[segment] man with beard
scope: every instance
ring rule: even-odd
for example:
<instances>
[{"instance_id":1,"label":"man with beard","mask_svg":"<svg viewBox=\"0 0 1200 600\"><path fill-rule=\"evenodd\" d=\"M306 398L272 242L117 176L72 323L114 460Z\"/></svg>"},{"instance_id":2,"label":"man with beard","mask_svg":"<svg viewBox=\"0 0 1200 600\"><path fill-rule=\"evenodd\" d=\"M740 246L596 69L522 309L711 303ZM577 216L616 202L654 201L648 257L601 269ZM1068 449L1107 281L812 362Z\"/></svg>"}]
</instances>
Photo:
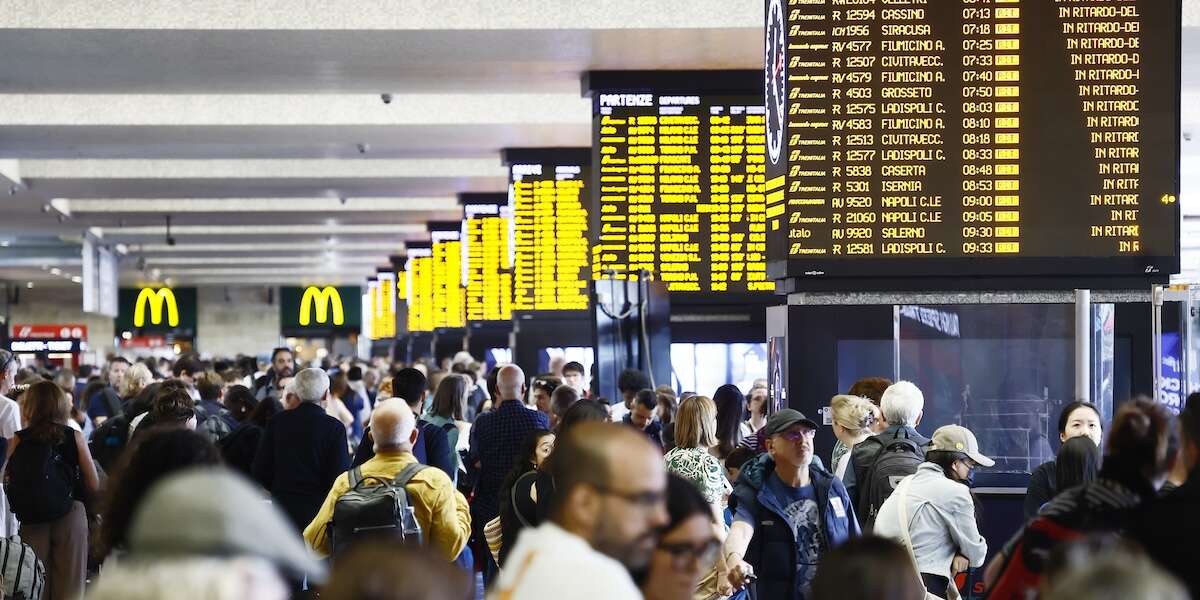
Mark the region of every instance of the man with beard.
<instances>
[{"instance_id":1,"label":"man with beard","mask_svg":"<svg viewBox=\"0 0 1200 600\"><path fill-rule=\"evenodd\" d=\"M658 532L668 521L665 504L667 478L660 450L641 434L628 427L604 423L584 423L573 428L557 443L551 459L551 473L557 491L551 503L551 520L536 528L523 531L492 594L495 599L513 600L551 598L577 600L642 599L628 571L645 569L656 545Z\"/></svg>"},{"instance_id":2,"label":"man with beard","mask_svg":"<svg viewBox=\"0 0 1200 600\"><path fill-rule=\"evenodd\" d=\"M271 370L254 382L254 393L257 400L262 401L269 397L282 402L283 398L283 387L279 383L282 379L290 378L294 375L295 367L295 360L292 351L284 346L276 349L272 352Z\"/></svg>"}]
</instances>

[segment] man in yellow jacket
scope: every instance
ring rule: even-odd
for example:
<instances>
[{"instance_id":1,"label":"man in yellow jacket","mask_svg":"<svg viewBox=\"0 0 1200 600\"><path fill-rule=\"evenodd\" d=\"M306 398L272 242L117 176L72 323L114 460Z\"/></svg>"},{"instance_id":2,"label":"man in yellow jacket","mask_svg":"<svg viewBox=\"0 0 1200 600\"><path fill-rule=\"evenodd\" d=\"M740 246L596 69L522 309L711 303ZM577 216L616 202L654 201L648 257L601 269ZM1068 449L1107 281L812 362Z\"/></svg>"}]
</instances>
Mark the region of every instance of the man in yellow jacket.
<instances>
[{"instance_id":1,"label":"man in yellow jacket","mask_svg":"<svg viewBox=\"0 0 1200 600\"><path fill-rule=\"evenodd\" d=\"M422 529L427 545L437 551L447 561L455 560L467 544L471 533L471 520L468 502L442 470L426 468L417 473L405 487L416 518ZM411 450L418 436L415 416L406 403L399 399L390 399L377 404L370 418L373 435L375 456L360 466L363 477L376 477L390 481L407 466L417 462ZM332 519L335 505L341 496L349 491L349 473L343 473L335 481L318 514L304 530L304 540L321 557L330 555L330 542L327 525Z\"/></svg>"}]
</instances>

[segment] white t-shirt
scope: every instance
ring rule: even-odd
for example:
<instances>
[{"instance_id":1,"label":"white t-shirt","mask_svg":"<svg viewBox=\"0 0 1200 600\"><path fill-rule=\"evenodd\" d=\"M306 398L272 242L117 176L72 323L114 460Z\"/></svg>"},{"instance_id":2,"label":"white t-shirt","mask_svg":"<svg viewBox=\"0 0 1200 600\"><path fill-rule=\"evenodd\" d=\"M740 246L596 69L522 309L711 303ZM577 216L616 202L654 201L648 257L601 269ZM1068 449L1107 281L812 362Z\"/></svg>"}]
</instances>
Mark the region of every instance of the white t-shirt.
<instances>
[{"instance_id":1,"label":"white t-shirt","mask_svg":"<svg viewBox=\"0 0 1200 600\"><path fill-rule=\"evenodd\" d=\"M618 401L617 403L610 406L610 418L613 423L621 423L626 415L630 413L630 410L623 401Z\"/></svg>"},{"instance_id":2,"label":"white t-shirt","mask_svg":"<svg viewBox=\"0 0 1200 600\"><path fill-rule=\"evenodd\" d=\"M0 436L11 441L17 431L21 429L20 409L18 403L0 394ZM8 537L17 533L19 525L15 516L10 509L6 495L0 491L0 537Z\"/></svg>"},{"instance_id":3,"label":"white t-shirt","mask_svg":"<svg viewBox=\"0 0 1200 600\"><path fill-rule=\"evenodd\" d=\"M642 596L625 567L615 560L592 549L586 541L548 521L537 528L524 530L511 553L489 598L493 600L542 600L548 598L559 600L641 600Z\"/></svg>"}]
</instances>

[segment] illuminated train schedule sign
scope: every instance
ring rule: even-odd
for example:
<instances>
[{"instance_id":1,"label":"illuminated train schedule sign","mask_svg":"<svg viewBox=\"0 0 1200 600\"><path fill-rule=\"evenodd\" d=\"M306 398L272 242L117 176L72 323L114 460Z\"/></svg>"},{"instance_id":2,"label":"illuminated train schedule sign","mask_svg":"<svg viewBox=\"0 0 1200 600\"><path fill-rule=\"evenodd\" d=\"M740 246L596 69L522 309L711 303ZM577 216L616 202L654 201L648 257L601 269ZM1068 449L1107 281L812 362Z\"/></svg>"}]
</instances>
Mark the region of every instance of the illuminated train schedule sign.
<instances>
[{"instance_id":1,"label":"illuminated train schedule sign","mask_svg":"<svg viewBox=\"0 0 1200 600\"><path fill-rule=\"evenodd\" d=\"M405 284L407 307L407 328L409 332L431 332L437 327L434 312L434 266L432 244L425 242L408 242L406 246L407 260L405 267L406 280Z\"/></svg>"},{"instance_id":2,"label":"illuminated train schedule sign","mask_svg":"<svg viewBox=\"0 0 1200 600\"><path fill-rule=\"evenodd\" d=\"M466 326L465 297L463 274L463 261L462 224L458 222L437 222L428 224L432 246L432 300L433 324L435 328L462 328Z\"/></svg>"},{"instance_id":3,"label":"illuminated train schedule sign","mask_svg":"<svg viewBox=\"0 0 1200 600\"><path fill-rule=\"evenodd\" d=\"M950 0L934 2L766 1L767 209L771 241L770 270L774 277L1080 275L1164 276L1178 269L1178 206L1180 2L1140 0Z\"/></svg>"},{"instance_id":4,"label":"illuminated train schedule sign","mask_svg":"<svg viewBox=\"0 0 1200 600\"><path fill-rule=\"evenodd\" d=\"M753 71L713 71L705 72L589 72L584 84L593 101L593 162L598 183L593 195L597 209L592 221L597 242L593 248L592 273L596 280L612 273L621 278L635 278L643 269L665 283L668 290L677 293L772 292L775 284L766 274L767 244L765 209L765 110L763 106L761 74Z\"/></svg>"},{"instance_id":5,"label":"illuminated train schedule sign","mask_svg":"<svg viewBox=\"0 0 1200 600\"><path fill-rule=\"evenodd\" d=\"M512 310L517 311L575 311L588 309L589 225L588 197L590 150L586 148L528 148L504 150L503 159L510 172L509 192L514 224Z\"/></svg>"},{"instance_id":6,"label":"illuminated train schedule sign","mask_svg":"<svg viewBox=\"0 0 1200 600\"><path fill-rule=\"evenodd\" d=\"M508 195L504 193L465 193L458 196L464 210L463 235L465 298L467 320L472 322L495 321L510 321L512 317L512 284L511 245L513 225Z\"/></svg>"}]
</instances>

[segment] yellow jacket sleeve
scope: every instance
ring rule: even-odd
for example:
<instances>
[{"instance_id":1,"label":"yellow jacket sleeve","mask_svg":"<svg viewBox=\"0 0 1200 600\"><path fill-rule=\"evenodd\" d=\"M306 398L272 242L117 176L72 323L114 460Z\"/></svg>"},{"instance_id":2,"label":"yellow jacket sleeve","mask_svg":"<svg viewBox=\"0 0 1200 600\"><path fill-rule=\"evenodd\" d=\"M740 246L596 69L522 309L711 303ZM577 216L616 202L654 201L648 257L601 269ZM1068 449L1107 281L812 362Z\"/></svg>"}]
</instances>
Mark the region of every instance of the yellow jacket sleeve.
<instances>
[{"instance_id":1,"label":"yellow jacket sleeve","mask_svg":"<svg viewBox=\"0 0 1200 600\"><path fill-rule=\"evenodd\" d=\"M327 525L332 520L334 508L338 499L349 490L348 474L343 473L335 481L330 491L317 514L304 530L303 535L306 544L320 557L324 558L331 554L330 541L327 534Z\"/></svg>"},{"instance_id":2,"label":"yellow jacket sleeve","mask_svg":"<svg viewBox=\"0 0 1200 600\"><path fill-rule=\"evenodd\" d=\"M468 542L471 532L471 519L468 505L464 496L456 490L451 480L441 470L431 468L423 470L409 487L410 491L416 488L416 497L411 499L416 517L423 529L427 545L435 549L448 562L456 559Z\"/></svg>"}]
</instances>

